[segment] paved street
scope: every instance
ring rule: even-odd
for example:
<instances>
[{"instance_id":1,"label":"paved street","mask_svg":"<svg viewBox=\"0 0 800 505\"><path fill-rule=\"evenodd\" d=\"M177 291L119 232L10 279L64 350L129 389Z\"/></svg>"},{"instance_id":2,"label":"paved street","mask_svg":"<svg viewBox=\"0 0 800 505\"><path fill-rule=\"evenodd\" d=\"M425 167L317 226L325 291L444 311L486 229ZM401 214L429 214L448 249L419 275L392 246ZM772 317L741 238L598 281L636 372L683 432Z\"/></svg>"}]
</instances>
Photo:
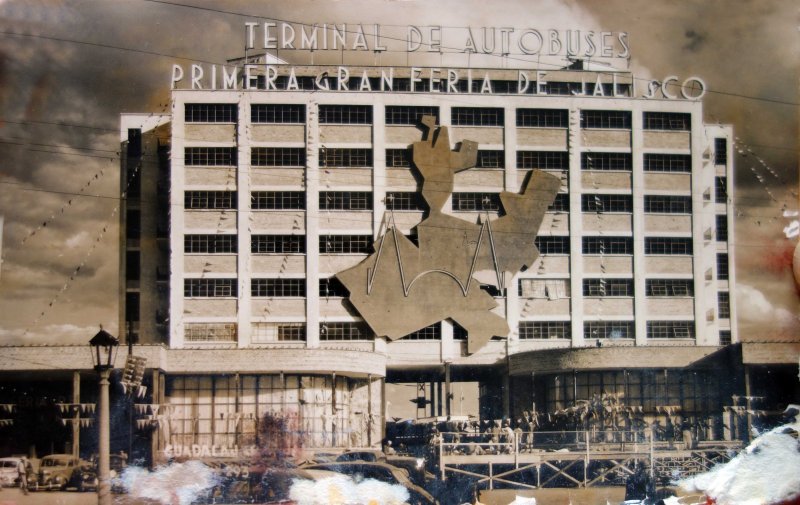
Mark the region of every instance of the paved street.
<instances>
[{"instance_id":1,"label":"paved street","mask_svg":"<svg viewBox=\"0 0 800 505\"><path fill-rule=\"evenodd\" d=\"M18 488L3 488L0 491L0 505L97 505L97 494L89 491L84 493L71 491L61 492L30 492L26 497ZM135 503L146 503L152 505L154 502L144 500L137 502L131 499L126 495L114 495L114 505L132 505Z\"/></svg>"}]
</instances>

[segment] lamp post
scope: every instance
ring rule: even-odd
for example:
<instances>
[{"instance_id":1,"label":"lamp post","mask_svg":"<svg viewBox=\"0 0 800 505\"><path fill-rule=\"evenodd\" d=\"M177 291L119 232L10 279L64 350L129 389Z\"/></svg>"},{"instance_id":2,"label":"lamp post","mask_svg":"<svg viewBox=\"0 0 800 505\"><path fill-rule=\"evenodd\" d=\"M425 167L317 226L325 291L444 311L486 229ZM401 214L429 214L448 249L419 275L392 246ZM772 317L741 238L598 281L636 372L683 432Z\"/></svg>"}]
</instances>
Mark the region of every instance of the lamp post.
<instances>
[{"instance_id":1,"label":"lamp post","mask_svg":"<svg viewBox=\"0 0 800 505\"><path fill-rule=\"evenodd\" d=\"M99 332L89 341L95 372L97 370L99 381L98 418L99 429L98 452L98 505L112 505L110 479L110 429L109 406L109 377L113 368L119 342L117 338L105 331L101 328Z\"/></svg>"}]
</instances>

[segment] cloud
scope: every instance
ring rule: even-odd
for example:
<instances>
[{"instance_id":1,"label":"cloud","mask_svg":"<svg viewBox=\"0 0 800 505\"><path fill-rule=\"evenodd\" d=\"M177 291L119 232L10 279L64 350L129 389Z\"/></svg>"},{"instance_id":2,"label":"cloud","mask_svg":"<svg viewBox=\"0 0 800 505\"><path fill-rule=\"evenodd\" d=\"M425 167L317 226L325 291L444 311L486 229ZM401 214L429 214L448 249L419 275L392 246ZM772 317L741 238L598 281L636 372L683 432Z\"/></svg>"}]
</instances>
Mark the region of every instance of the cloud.
<instances>
[{"instance_id":1,"label":"cloud","mask_svg":"<svg viewBox=\"0 0 800 505\"><path fill-rule=\"evenodd\" d=\"M795 325L798 320L798 316L785 308L779 307L767 298L764 293L752 286L739 282L736 287L736 300L739 319L742 324L761 327L762 332L764 328L778 328Z\"/></svg>"}]
</instances>

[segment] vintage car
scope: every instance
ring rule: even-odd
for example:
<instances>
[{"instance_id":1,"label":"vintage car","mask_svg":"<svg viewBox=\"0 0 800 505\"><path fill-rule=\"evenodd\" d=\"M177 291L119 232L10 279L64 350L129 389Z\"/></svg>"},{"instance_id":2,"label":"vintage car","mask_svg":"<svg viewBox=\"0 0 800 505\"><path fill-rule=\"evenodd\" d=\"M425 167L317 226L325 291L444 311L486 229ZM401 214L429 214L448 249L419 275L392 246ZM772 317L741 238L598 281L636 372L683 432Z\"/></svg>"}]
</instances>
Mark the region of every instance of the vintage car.
<instances>
[{"instance_id":1,"label":"vintage car","mask_svg":"<svg viewBox=\"0 0 800 505\"><path fill-rule=\"evenodd\" d=\"M96 491L99 483L98 474L98 462L96 456L93 456L90 461L82 466L80 474L80 480L78 484L78 490L82 492L87 491ZM111 480L112 492L124 492L124 488L118 478L127 466L127 456L112 453L109 457L109 464L110 472L109 476Z\"/></svg>"},{"instance_id":2,"label":"vintage car","mask_svg":"<svg viewBox=\"0 0 800 505\"><path fill-rule=\"evenodd\" d=\"M80 459L69 454L55 454L46 456L41 460L37 479L33 482L28 483L29 489L36 490L63 490L69 487L77 487L80 482L80 478L82 467L84 463Z\"/></svg>"},{"instance_id":3,"label":"vintage car","mask_svg":"<svg viewBox=\"0 0 800 505\"><path fill-rule=\"evenodd\" d=\"M19 476L18 466L21 459L20 457L7 457L3 458L0 458L0 486L7 487L15 486L18 482Z\"/></svg>"}]
</instances>

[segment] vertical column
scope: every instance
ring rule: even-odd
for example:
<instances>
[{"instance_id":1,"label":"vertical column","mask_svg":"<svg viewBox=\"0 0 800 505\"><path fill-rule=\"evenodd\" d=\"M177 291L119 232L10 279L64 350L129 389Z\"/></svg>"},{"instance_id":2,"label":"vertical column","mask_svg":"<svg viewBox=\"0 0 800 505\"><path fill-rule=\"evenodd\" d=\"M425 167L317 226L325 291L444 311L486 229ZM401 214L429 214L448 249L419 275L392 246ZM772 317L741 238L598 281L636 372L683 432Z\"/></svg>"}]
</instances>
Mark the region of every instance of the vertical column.
<instances>
[{"instance_id":1,"label":"vertical column","mask_svg":"<svg viewBox=\"0 0 800 505\"><path fill-rule=\"evenodd\" d=\"M319 289L319 206L318 200L320 171L319 170L319 133L318 104L313 101L309 101L306 106L306 158L305 181L306 203L306 321L307 347L313 348L319 347L320 308Z\"/></svg>"},{"instance_id":2,"label":"vertical column","mask_svg":"<svg viewBox=\"0 0 800 505\"><path fill-rule=\"evenodd\" d=\"M170 303L169 344L171 348L182 348L184 343L183 302L184 243L183 245L184 215L183 205L185 181L185 167L184 163L185 147L184 103L181 98L183 93L173 91L172 110L172 146L170 156L170 180L171 188L169 197L170 203L170 252Z\"/></svg>"},{"instance_id":3,"label":"vertical column","mask_svg":"<svg viewBox=\"0 0 800 505\"><path fill-rule=\"evenodd\" d=\"M729 266L729 273L728 284L730 293L729 298L731 343L739 342L737 323L737 308L735 292L736 288L736 253L732 246L735 242L735 211L733 199L735 192L733 164L734 160L733 144L734 140L732 130L728 127L724 130L727 141L727 147L725 172L726 176L728 197L726 203L728 239L725 248L728 255ZM710 344L719 345L719 332L717 332L716 339ZM712 195L714 195L715 179L711 182ZM716 253L712 259L712 264L716 264ZM692 127L694 131L695 126L693 122ZM698 113L698 117L703 117Z\"/></svg>"},{"instance_id":4,"label":"vertical column","mask_svg":"<svg viewBox=\"0 0 800 505\"><path fill-rule=\"evenodd\" d=\"M367 374L367 424L366 422L367 429L367 447L372 447L372 435L373 415L372 400L373 402L372 387L373 382L371 374Z\"/></svg>"},{"instance_id":5,"label":"vertical column","mask_svg":"<svg viewBox=\"0 0 800 505\"><path fill-rule=\"evenodd\" d=\"M382 376L380 380L381 396L381 416L380 425L381 429L380 434L380 439L383 440L386 435L386 378Z\"/></svg>"},{"instance_id":6,"label":"vertical column","mask_svg":"<svg viewBox=\"0 0 800 505\"><path fill-rule=\"evenodd\" d=\"M451 413L451 363L446 361L444 365L445 381L445 415L450 417Z\"/></svg>"},{"instance_id":7,"label":"vertical column","mask_svg":"<svg viewBox=\"0 0 800 505\"><path fill-rule=\"evenodd\" d=\"M372 147L373 153L373 238L377 238L385 212L386 207L385 203L386 187L385 124L385 108L382 102L377 102L373 107Z\"/></svg>"},{"instance_id":8,"label":"vertical column","mask_svg":"<svg viewBox=\"0 0 800 505\"><path fill-rule=\"evenodd\" d=\"M636 346L647 345L646 330L647 317L646 310L646 280L644 246L644 171L642 150L643 146L643 113L640 102L634 102L634 107L631 113L632 171L632 209L633 267L634 291L634 322L635 342Z\"/></svg>"},{"instance_id":9,"label":"vertical column","mask_svg":"<svg viewBox=\"0 0 800 505\"><path fill-rule=\"evenodd\" d=\"M568 154L569 162L569 217L570 239L570 274L572 347L580 347L584 346L583 329L583 319L584 315L583 306L582 284L583 272L582 239L583 231L581 209L582 180L581 161L581 150L582 146L580 128L580 109L572 108L569 112Z\"/></svg>"},{"instance_id":10,"label":"vertical column","mask_svg":"<svg viewBox=\"0 0 800 505\"><path fill-rule=\"evenodd\" d=\"M505 107L504 112L504 149L505 155L504 186L506 191L517 193L519 182L517 177L516 158L517 137L516 118L516 107Z\"/></svg>"},{"instance_id":11,"label":"vertical column","mask_svg":"<svg viewBox=\"0 0 800 505\"><path fill-rule=\"evenodd\" d=\"M251 341L252 311L250 284L251 229L250 220L251 215L250 210L251 136L250 93L243 93L238 105L238 118L236 134L238 151L237 190L237 234L238 248L237 261L238 309L237 313L238 343L239 348L248 347Z\"/></svg>"},{"instance_id":12,"label":"vertical column","mask_svg":"<svg viewBox=\"0 0 800 505\"><path fill-rule=\"evenodd\" d=\"M456 346L453 337L453 323L449 320L444 320L440 322L441 326L440 356L441 362L446 362L460 356L460 348L458 354L456 351Z\"/></svg>"},{"instance_id":13,"label":"vertical column","mask_svg":"<svg viewBox=\"0 0 800 505\"><path fill-rule=\"evenodd\" d=\"M702 114L692 112L691 127L691 174L692 228L692 269L694 284L694 313L696 344L708 344L709 332L716 334L712 337L718 343L718 327L715 316L711 324L707 321L706 312L710 309L716 314L717 275L708 280L704 279L706 270L716 271L716 243L712 238L705 244L704 231L711 226L710 222L715 220L715 169L713 164L707 168L703 162L701 151L705 138L705 134L702 122ZM707 190L711 199L705 202L703 194ZM711 296L715 301L709 306Z\"/></svg>"},{"instance_id":14,"label":"vertical column","mask_svg":"<svg viewBox=\"0 0 800 505\"><path fill-rule=\"evenodd\" d=\"M72 424L72 455L76 458L80 456L80 411L78 408L74 416ZM76 371L73 372L72 391L72 404L80 404L80 373Z\"/></svg>"},{"instance_id":15,"label":"vertical column","mask_svg":"<svg viewBox=\"0 0 800 505\"><path fill-rule=\"evenodd\" d=\"M159 451L162 446L161 434L162 434L161 426L159 425L152 433L150 444L151 462L151 466L156 466L159 456ZM162 392L160 380L160 375L158 369L152 370L151 388L152 402L158 405L161 403L161 397ZM166 409L159 407L159 411L163 415Z\"/></svg>"}]
</instances>

